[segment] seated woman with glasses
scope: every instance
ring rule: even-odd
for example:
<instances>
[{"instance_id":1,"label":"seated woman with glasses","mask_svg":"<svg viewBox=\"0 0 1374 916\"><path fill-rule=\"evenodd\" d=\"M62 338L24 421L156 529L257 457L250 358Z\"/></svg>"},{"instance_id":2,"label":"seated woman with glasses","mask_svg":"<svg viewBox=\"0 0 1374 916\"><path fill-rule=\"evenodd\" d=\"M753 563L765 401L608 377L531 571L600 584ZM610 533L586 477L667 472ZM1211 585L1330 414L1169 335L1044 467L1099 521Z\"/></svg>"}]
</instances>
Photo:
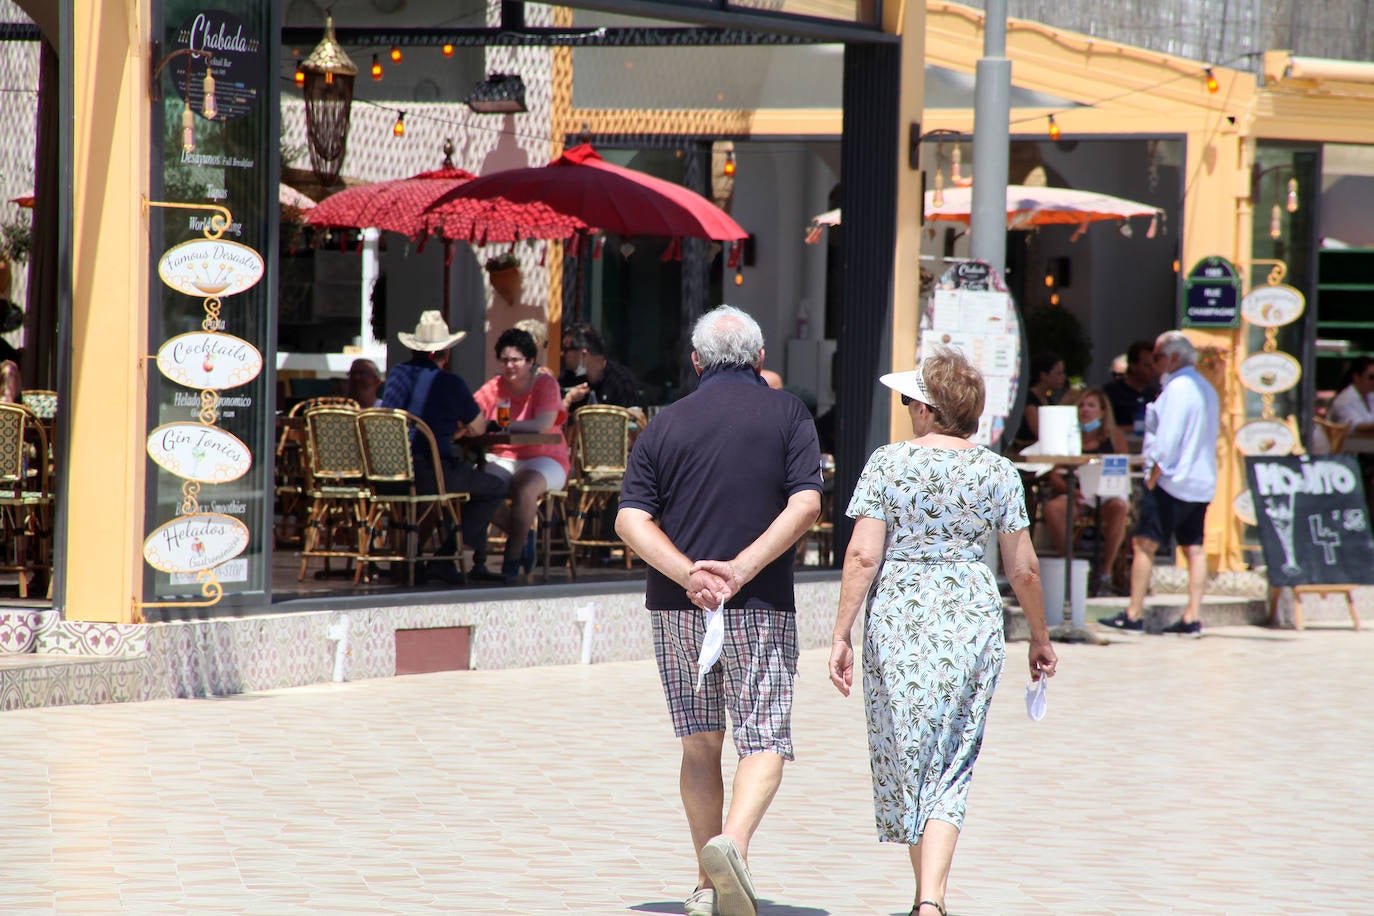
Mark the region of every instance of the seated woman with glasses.
<instances>
[{"instance_id":1,"label":"seated woman with glasses","mask_svg":"<svg viewBox=\"0 0 1374 916\"><path fill-rule=\"evenodd\" d=\"M522 567L527 574L534 564L534 535L532 529L540 498L548 491L563 489L570 467L569 449L561 431L565 416L559 384L550 374L540 372L537 362L538 347L528 332L513 328L500 334L494 349L502 370L475 393L475 398L489 422L499 422L504 416L509 418L507 429L512 432L557 433L558 442L528 445L494 444L487 456L487 472L508 478L511 486L510 505L499 510L493 522L508 534L500 578L507 584L517 584Z\"/></svg>"}]
</instances>

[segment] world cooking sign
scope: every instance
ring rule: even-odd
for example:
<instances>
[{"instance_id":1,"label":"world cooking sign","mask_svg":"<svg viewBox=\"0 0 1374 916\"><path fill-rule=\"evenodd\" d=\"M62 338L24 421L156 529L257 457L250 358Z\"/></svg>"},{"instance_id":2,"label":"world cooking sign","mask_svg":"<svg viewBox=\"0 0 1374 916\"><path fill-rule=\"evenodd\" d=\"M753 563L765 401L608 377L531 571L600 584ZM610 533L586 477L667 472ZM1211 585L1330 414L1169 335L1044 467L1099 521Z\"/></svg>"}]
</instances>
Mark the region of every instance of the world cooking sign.
<instances>
[{"instance_id":1,"label":"world cooking sign","mask_svg":"<svg viewBox=\"0 0 1374 916\"><path fill-rule=\"evenodd\" d=\"M154 463L184 480L207 484L223 484L239 479L253 466L250 448L235 436L215 425L211 422L179 421L160 425L149 433L146 448ZM157 368L169 381L205 392L216 392L250 383L263 369L263 355L249 342L229 334L209 330L178 335L164 342L157 352ZM207 297L207 303L252 288L265 274L265 263L258 251L239 243L213 239L196 239L172 247L159 259L158 274L172 289L194 296ZM241 520L225 514L193 511L159 526L145 539L144 558L152 567L166 573L196 573L209 570L241 554L248 546L249 530ZM215 396L205 396L213 405Z\"/></svg>"}]
</instances>

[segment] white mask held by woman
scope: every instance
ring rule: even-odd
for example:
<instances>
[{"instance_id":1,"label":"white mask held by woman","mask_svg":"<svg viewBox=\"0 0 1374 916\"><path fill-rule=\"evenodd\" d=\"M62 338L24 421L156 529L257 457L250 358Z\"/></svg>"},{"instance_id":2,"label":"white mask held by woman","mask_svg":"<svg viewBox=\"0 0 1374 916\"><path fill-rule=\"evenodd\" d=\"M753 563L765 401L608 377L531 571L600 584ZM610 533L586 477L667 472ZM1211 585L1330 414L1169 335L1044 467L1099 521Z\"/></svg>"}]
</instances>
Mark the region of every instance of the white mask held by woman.
<instances>
[{"instance_id":1,"label":"white mask held by woman","mask_svg":"<svg viewBox=\"0 0 1374 916\"><path fill-rule=\"evenodd\" d=\"M1042 674L1038 680L1031 683L1026 687L1025 699L1027 714L1032 721L1039 721L1044 718L1047 710L1047 685L1048 677Z\"/></svg>"},{"instance_id":2,"label":"white mask held by woman","mask_svg":"<svg viewBox=\"0 0 1374 916\"><path fill-rule=\"evenodd\" d=\"M695 691L699 693L704 685L705 676L716 663L722 654L724 638L723 599L717 609L706 612L705 632L698 661L699 671Z\"/></svg>"}]
</instances>

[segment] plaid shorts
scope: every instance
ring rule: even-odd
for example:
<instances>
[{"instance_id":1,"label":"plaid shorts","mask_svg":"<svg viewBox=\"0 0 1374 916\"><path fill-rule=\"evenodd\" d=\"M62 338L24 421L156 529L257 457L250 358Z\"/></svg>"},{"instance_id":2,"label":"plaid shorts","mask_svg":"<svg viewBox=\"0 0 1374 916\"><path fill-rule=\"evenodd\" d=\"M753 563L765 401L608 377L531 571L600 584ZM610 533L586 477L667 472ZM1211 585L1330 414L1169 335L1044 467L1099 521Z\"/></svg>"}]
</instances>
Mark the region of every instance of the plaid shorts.
<instances>
[{"instance_id":1,"label":"plaid shorts","mask_svg":"<svg viewBox=\"0 0 1374 916\"><path fill-rule=\"evenodd\" d=\"M733 725L732 737L740 758L762 752L775 752L786 760L794 760L790 729L790 719L798 656L795 616L792 611L727 608L724 613L725 637L721 658L707 674L701 693L696 693L697 663L705 630L705 611L651 611L656 659L676 737L724 730L727 709Z\"/></svg>"}]
</instances>

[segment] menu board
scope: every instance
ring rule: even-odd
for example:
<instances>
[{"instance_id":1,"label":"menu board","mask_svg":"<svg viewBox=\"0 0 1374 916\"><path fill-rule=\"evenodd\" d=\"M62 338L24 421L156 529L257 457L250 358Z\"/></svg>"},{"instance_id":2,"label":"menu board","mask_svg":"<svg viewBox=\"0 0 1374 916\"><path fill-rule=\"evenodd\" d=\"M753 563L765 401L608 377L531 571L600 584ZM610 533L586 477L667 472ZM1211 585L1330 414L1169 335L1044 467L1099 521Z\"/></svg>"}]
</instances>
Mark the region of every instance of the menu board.
<instances>
[{"instance_id":1,"label":"menu board","mask_svg":"<svg viewBox=\"0 0 1374 916\"><path fill-rule=\"evenodd\" d=\"M1270 586L1374 584L1374 545L1359 465L1352 455L1246 457L1246 473Z\"/></svg>"},{"instance_id":2,"label":"menu board","mask_svg":"<svg viewBox=\"0 0 1374 916\"><path fill-rule=\"evenodd\" d=\"M924 357L936 346L945 345L959 349L983 374L986 386L985 406L977 431L969 438L978 444L991 445L1000 440L1014 404L1021 362L1019 321L1013 302L999 275L984 262L970 261L957 264L947 272L931 295L922 318L918 356Z\"/></svg>"}]
</instances>

